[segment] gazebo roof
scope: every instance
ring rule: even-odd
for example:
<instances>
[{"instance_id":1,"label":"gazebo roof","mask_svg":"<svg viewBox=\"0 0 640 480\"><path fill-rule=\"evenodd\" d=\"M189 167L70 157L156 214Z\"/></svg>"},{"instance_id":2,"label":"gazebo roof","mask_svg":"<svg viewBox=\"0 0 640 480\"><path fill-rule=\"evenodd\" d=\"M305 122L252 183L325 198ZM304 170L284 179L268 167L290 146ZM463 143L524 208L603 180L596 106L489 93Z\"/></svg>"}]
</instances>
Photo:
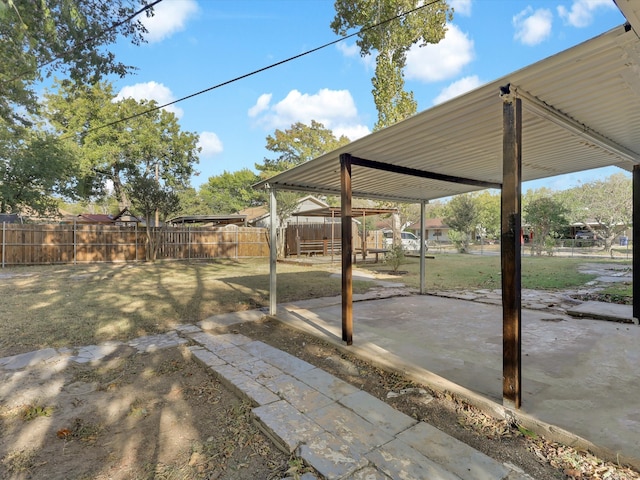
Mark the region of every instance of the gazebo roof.
<instances>
[{"instance_id":1,"label":"gazebo roof","mask_svg":"<svg viewBox=\"0 0 640 480\"><path fill-rule=\"evenodd\" d=\"M337 218L341 216L341 207L326 207L322 208L292 213L292 216L326 217L331 218L335 217ZM370 208L352 207L352 217L359 217L377 215L383 215L397 213L397 208Z\"/></svg>"}]
</instances>

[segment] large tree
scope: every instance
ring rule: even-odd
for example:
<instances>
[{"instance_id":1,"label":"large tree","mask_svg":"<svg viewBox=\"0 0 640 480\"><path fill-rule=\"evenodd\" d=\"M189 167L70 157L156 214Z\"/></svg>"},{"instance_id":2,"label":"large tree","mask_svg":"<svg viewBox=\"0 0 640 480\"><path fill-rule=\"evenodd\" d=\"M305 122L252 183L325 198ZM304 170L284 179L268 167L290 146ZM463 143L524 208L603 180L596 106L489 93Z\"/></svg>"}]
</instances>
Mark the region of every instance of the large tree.
<instances>
[{"instance_id":1,"label":"large tree","mask_svg":"<svg viewBox=\"0 0 640 480\"><path fill-rule=\"evenodd\" d=\"M162 230L155 223L154 218L156 215L160 222L164 223L169 216L179 210L179 198L172 188L162 184L158 180L151 176L147 175L141 175L131 179L126 186L132 207L136 213L143 215L145 219L146 247L146 260L152 262L156 260L159 246L160 235ZM153 229L151 224L156 225Z\"/></svg>"},{"instance_id":2,"label":"large tree","mask_svg":"<svg viewBox=\"0 0 640 480\"><path fill-rule=\"evenodd\" d=\"M332 31L341 35L346 35L350 29L360 28L357 43L362 56L375 55L376 59L375 75L372 79L374 100L378 113L378 120L374 128L378 129L391 125L416 113L417 105L412 93L404 90L404 70L408 50L415 44L422 46L431 43L437 43L444 38L446 30L446 22L451 20L453 12L444 0L429 2L421 0L335 0L336 14L331 24ZM412 13L403 14L415 9Z\"/></svg>"},{"instance_id":3,"label":"large tree","mask_svg":"<svg viewBox=\"0 0 640 480\"><path fill-rule=\"evenodd\" d=\"M110 183L122 209L130 204L124 187L129 180L142 176L156 176L166 187L179 188L188 186L195 165L198 161L199 146L197 147L198 136L194 133L182 131L177 119L173 113L157 108L155 101L139 101L129 98L116 101L111 84L98 83L81 91L61 84L57 92L46 94L46 114L51 126L61 135L75 145L81 158L79 174L84 178L92 178L94 190L100 190Z\"/></svg>"},{"instance_id":4,"label":"large tree","mask_svg":"<svg viewBox=\"0 0 640 480\"><path fill-rule=\"evenodd\" d=\"M103 47L114 43L120 36L129 37L134 44L140 44L146 31L139 18L132 18L141 6L138 0L60 0L12 1L0 1L0 63L0 116L2 127L11 129L30 124L26 114L36 113L38 102L35 86L40 81L56 72L76 85L93 84L105 75L114 74L123 76L133 68L116 61L114 54Z\"/></svg>"},{"instance_id":5,"label":"large tree","mask_svg":"<svg viewBox=\"0 0 640 480\"><path fill-rule=\"evenodd\" d=\"M496 193L489 190L485 190L474 195L477 208L479 233L484 238L491 238L489 239L499 238L501 230L501 212L500 208L501 202L501 197L500 192Z\"/></svg>"},{"instance_id":6,"label":"large tree","mask_svg":"<svg viewBox=\"0 0 640 480\"><path fill-rule=\"evenodd\" d=\"M444 221L451 229L449 236L462 254L468 252L470 242L478 221L478 210L476 201L473 194L462 194L453 197L448 203L446 209L446 216Z\"/></svg>"},{"instance_id":7,"label":"large tree","mask_svg":"<svg viewBox=\"0 0 640 480\"><path fill-rule=\"evenodd\" d=\"M266 138L267 142L266 149L277 154L275 158L265 158L263 163L255 165L261 178L265 179L283 171L287 170L349 143L349 139L344 135L337 138L331 130L324 127L322 123L312 120L310 126L299 122L295 123L288 129L275 131L273 136L270 135ZM281 223L293 212L301 195L296 192L277 192L277 214Z\"/></svg>"},{"instance_id":8,"label":"large tree","mask_svg":"<svg viewBox=\"0 0 640 480\"><path fill-rule=\"evenodd\" d=\"M537 255L541 255L544 250L551 256L555 245L555 239L560 237L560 231L568 224L566 219L567 209L561 201L550 196L541 196L533 199L524 207L524 221L528 226L534 237L530 240L532 251Z\"/></svg>"},{"instance_id":9,"label":"large tree","mask_svg":"<svg viewBox=\"0 0 640 480\"><path fill-rule=\"evenodd\" d=\"M83 179L76 175L77 165L75 156L69 146L54 136L37 130L27 132L22 142L0 142L0 159L5 158L0 163L0 212L30 212L45 215L57 212L58 203L55 197L62 199L73 200L77 198L77 194L82 188Z\"/></svg>"},{"instance_id":10,"label":"large tree","mask_svg":"<svg viewBox=\"0 0 640 480\"><path fill-rule=\"evenodd\" d=\"M264 193L254 189L253 185L259 181L260 177L249 169L246 168L232 173L225 171L219 175L210 177L207 182L200 187L199 195L210 212L214 212L222 214L231 214L236 213L246 208L259 205L265 203L265 197Z\"/></svg>"},{"instance_id":11,"label":"large tree","mask_svg":"<svg viewBox=\"0 0 640 480\"><path fill-rule=\"evenodd\" d=\"M570 210L569 217L573 223L581 223L598 237L603 239L605 243L604 247L607 251L611 251L612 243L616 236L625 231L632 223L632 180L623 173L617 173L605 179L592 181L564 192L563 196Z\"/></svg>"},{"instance_id":12,"label":"large tree","mask_svg":"<svg viewBox=\"0 0 640 480\"><path fill-rule=\"evenodd\" d=\"M277 154L276 158L265 158L262 164L256 164L256 169L260 171L260 177L266 178L289 169L349 143L349 139L345 136L336 137L332 130L326 128L322 123L312 120L310 125L298 122L285 130L276 129L273 135L266 136L266 149Z\"/></svg>"},{"instance_id":13,"label":"large tree","mask_svg":"<svg viewBox=\"0 0 640 480\"><path fill-rule=\"evenodd\" d=\"M140 44L146 31L136 14L146 11L151 14L153 9L142 7L137 0L46 0L30 1L0 0L0 119L0 201L3 209L18 209L43 213L56 210L52 195L73 194L69 186L83 184L82 175L71 178L77 166L71 149L49 134L35 132L32 127L38 118L40 104L37 89L40 82L56 73L71 89L73 85L89 85L106 75L114 74L122 76L134 69L115 60L115 56L105 48L121 37L127 37L135 44Z\"/></svg>"}]
</instances>

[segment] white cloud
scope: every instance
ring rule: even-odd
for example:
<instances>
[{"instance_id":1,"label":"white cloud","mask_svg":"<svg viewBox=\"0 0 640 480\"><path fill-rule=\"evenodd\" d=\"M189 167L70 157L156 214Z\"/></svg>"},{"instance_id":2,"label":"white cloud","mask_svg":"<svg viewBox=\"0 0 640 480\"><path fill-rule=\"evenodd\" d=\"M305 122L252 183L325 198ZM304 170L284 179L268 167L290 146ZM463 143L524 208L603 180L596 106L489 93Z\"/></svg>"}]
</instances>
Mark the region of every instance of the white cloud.
<instances>
[{"instance_id":1,"label":"white cloud","mask_svg":"<svg viewBox=\"0 0 640 480\"><path fill-rule=\"evenodd\" d=\"M459 14L465 16L470 16L472 8L472 0L449 0L449 4L454 10L454 15Z\"/></svg>"},{"instance_id":2,"label":"white cloud","mask_svg":"<svg viewBox=\"0 0 640 480\"><path fill-rule=\"evenodd\" d=\"M429 82L439 81L454 77L459 74L463 68L474 59L474 42L455 25L449 23L445 38L437 44L428 44L422 47L415 45L408 51L405 72L406 78Z\"/></svg>"},{"instance_id":3,"label":"white cloud","mask_svg":"<svg viewBox=\"0 0 640 480\"><path fill-rule=\"evenodd\" d=\"M360 49L355 43L350 45L345 42L341 42L336 44L337 50L342 53L343 56L347 58L352 58L357 57L363 64L367 70L373 70L375 67L375 56L369 54L364 56L364 57L360 55Z\"/></svg>"},{"instance_id":4,"label":"white cloud","mask_svg":"<svg viewBox=\"0 0 640 480\"><path fill-rule=\"evenodd\" d=\"M360 48L355 43L350 45L343 41L336 44L336 48L346 57L354 57L359 56L360 52Z\"/></svg>"},{"instance_id":5,"label":"white cloud","mask_svg":"<svg viewBox=\"0 0 640 480\"><path fill-rule=\"evenodd\" d=\"M594 12L600 8L615 8L615 4L610 0L574 0L569 11L565 6L558 6L557 8L559 16L565 23L578 28L589 26L594 21Z\"/></svg>"},{"instance_id":6,"label":"white cloud","mask_svg":"<svg viewBox=\"0 0 640 480\"><path fill-rule=\"evenodd\" d=\"M262 112L268 109L273 94L262 94L258 99L255 105L248 110L249 117L253 118Z\"/></svg>"},{"instance_id":7,"label":"white cloud","mask_svg":"<svg viewBox=\"0 0 640 480\"><path fill-rule=\"evenodd\" d=\"M115 98L116 101L126 98L132 98L138 101L143 100L155 100L160 106L174 101L176 99L170 89L162 84L152 81L151 82L141 83L123 87ZM179 118L181 118L183 114L183 110L175 105L171 105L165 108L167 111L172 112Z\"/></svg>"},{"instance_id":8,"label":"white cloud","mask_svg":"<svg viewBox=\"0 0 640 480\"><path fill-rule=\"evenodd\" d=\"M546 9L539 9L535 11L529 6L512 18L513 23L515 30L514 38L525 45L533 46L539 44L551 35L551 31L553 16L550 10Z\"/></svg>"},{"instance_id":9,"label":"white cloud","mask_svg":"<svg viewBox=\"0 0 640 480\"><path fill-rule=\"evenodd\" d=\"M223 146L222 142L217 135L213 132L207 132L205 131L200 133L199 138L198 145L201 149L200 155L204 157L212 157L223 152Z\"/></svg>"},{"instance_id":10,"label":"white cloud","mask_svg":"<svg viewBox=\"0 0 640 480\"><path fill-rule=\"evenodd\" d=\"M476 88L482 84L478 76L474 75L458 80L442 90L438 96L434 99L433 104L439 104Z\"/></svg>"},{"instance_id":11,"label":"white cloud","mask_svg":"<svg viewBox=\"0 0 640 480\"><path fill-rule=\"evenodd\" d=\"M354 124L352 125L337 125L332 128L334 135L338 138L343 135L350 139L352 141L365 136L371 133L371 132L367 126L358 124Z\"/></svg>"},{"instance_id":12,"label":"white cloud","mask_svg":"<svg viewBox=\"0 0 640 480\"><path fill-rule=\"evenodd\" d=\"M312 119L321 123L328 129L335 129L334 133L338 135L338 129L353 140L352 135L358 135L368 127L358 124L358 114L353 98L348 90L337 90L321 89L315 94L302 93L297 90L291 90L285 98L274 104L270 104L271 96L265 103L266 94L261 95L255 105L249 111L249 115L256 119L258 124L269 130L278 128L282 129L289 128L292 124L299 122L310 124Z\"/></svg>"},{"instance_id":13,"label":"white cloud","mask_svg":"<svg viewBox=\"0 0 640 480\"><path fill-rule=\"evenodd\" d=\"M199 9L195 0L166 0L154 6L154 16L141 18L141 21L148 31L145 37L149 43L153 43L161 41L176 32L184 30L187 21L197 13Z\"/></svg>"}]
</instances>

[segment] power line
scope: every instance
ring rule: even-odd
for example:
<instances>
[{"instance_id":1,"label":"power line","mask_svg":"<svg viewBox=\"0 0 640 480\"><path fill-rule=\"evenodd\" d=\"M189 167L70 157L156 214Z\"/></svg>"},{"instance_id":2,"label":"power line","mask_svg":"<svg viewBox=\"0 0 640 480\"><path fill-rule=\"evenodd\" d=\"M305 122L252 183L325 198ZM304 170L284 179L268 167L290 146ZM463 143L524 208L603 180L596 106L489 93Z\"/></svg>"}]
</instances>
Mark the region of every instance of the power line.
<instances>
[{"instance_id":1,"label":"power line","mask_svg":"<svg viewBox=\"0 0 640 480\"><path fill-rule=\"evenodd\" d=\"M92 128L82 133L82 135L127 121L175 104L208 92L268 70L318 51L373 29L409 15L429 6L440 2L440 0L433 0L422 5L367 27L364 27L358 31L304 52L242 75L207 88L162 105L157 106L118 120ZM73 135L69 134L60 138L68 138Z\"/></svg>"},{"instance_id":2,"label":"power line","mask_svg":"<svg viewBox=\"0 0 640 480\"><path fill-rule=\"evenodd\" d=\"M90 37L81 42L76 44L70 49L57 55L45 62L36 66L36 70L39 70L62 58L64 54L73 52L86 45L89 43L97 40L106 34L114 30L132 20L137 16L146 11L152 8L164 0L155 0L155 1L145 6L128 17L114 24L110 27L104 30L94 37ZM12 78L4 81L0 83L2 85L19 80L30 72L30 71L24 71ZM16 6L16 12L22 23L24 23Z\"/></svg>"}]
</instances>

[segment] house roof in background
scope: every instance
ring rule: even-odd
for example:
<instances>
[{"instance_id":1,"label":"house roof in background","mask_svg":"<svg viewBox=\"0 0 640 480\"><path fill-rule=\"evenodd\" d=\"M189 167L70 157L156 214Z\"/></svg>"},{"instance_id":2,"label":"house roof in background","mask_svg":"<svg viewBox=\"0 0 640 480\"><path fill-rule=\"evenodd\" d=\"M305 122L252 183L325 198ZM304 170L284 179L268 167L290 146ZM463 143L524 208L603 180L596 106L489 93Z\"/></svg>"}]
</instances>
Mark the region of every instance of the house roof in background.
<instances>
[{"instance_id":1,"label":"house roof in background","mask_svg":"<svg viewBox=\"0 0 640 480\"><path fill-rule=\"evenodd\" d=\"M340 155L344 154L410 171L417 171L465 178L478 184L456 183L364 167L354 162L351 179L353 196L393 201L416 202L441 198L486 188L490 185L501 187L503 167L503 101L501 89L522 100L522 180L527 181L596 168L614 165L630 170L640 161L640 39L635 32L640 30L640 25L630 26L626 24L560 53L498 79L479 88L349 144L259 183L255 187L270 186L277 189L309 191L318 194L340 195ZM617 0L623 13L638 13L637 1Z\"/></svg>"},{"instance_id":2,"label":"house roof in background","mask_svg":"<svg viewBox=\"0 0 640 480\"><path fill-rule=\"evenodd\" d=\"M166 223L179 224L203 223L215 225L244 225L247 220L247 215L237 214L232 215L201 215L181 216L171 219Z\"/></svg>"},{"instance_id":3,"label":"house roof in background","mask_svg":"<svg viewBox=\"0 0 640 480\"><path fill-rule=\"evenodd\" d=\"M339 218L341 215L341 207L326 207L317 209L303 211L292 213L292 216L305 216L314 217ZM352 217L358 217L378 215L385 215L395 213L399 210L395 208L376 208L354 207L352 209Z\"/></svg>"}]
</instances>

